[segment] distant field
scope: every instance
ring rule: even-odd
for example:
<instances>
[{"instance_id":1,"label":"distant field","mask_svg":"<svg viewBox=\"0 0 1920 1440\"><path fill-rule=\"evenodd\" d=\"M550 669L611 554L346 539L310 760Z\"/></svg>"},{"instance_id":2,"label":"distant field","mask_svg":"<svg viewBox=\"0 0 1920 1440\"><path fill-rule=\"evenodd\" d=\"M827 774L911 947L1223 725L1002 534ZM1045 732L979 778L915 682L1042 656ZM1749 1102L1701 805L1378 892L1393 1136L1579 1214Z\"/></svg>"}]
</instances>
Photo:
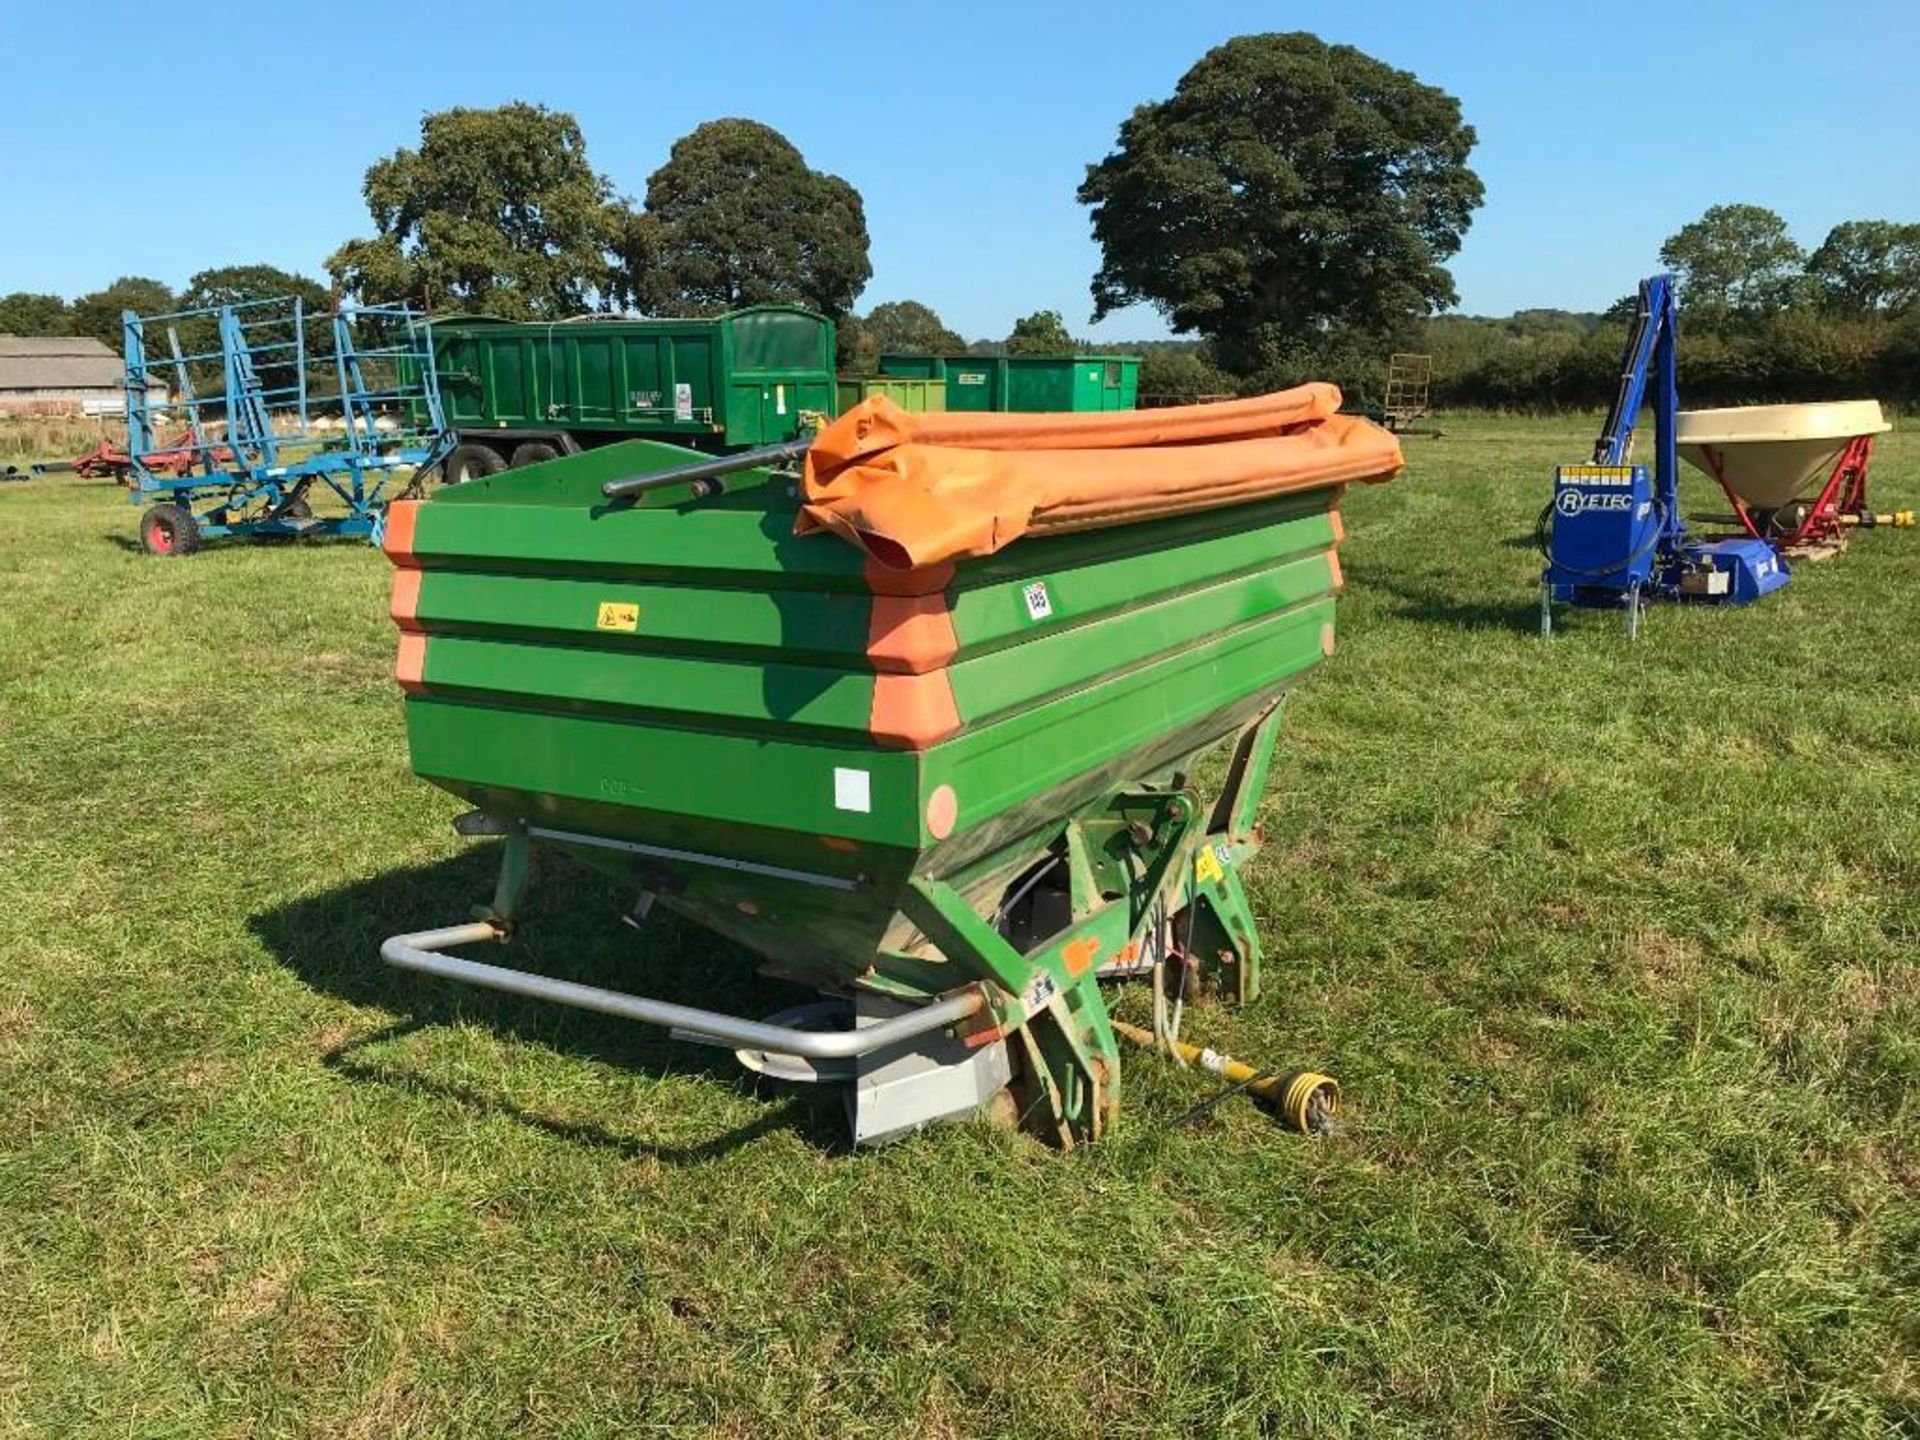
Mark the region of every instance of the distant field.
<instances>
[{"instance_id":1,"label":"distant field","mask_svg":"<svg viewBox=\"0 0 1920 1440\"><path fill-rule=\"evenodd\" d=\"M1235 1100L1197 1129L1169 1128L1212 1082L1131 1056L1119 1133L1070 1157L977 1122L848 1157L834 1097L755 1087L726 1057L613 1022L410 979L378 963L382 935L459 915L490 883L492 851L450 835L456 802L410 777L391 663L386 562L362 545L217 547L184 562L140 555L124 491L63 476L0 488L0 1433L23 1436L551 1436L1878 1435L1920 1432L1920 532L1874 533L1749 611L1655 610L1635 647L1614 616L1573 615L1551 645L1538 639L1531 532L1554 461L1583 458L1592 424L1456 419L1443 440L1411 439L1402 480L1350 496L1341 648L1290 709L1251 883L1271 955L1266 999L1189 1014L1187 1033L1260 1063L1311 1063L1340 1077L1349 1105L1340 1139L1303 1142ZM671 921L642 938L615 924L617 897L558 867L534 891L520 963L755 1014L796 998ZM1920 505L1920 436L1886 440L1874 472L1882 504Z\"/></svg>"}]
</instances>

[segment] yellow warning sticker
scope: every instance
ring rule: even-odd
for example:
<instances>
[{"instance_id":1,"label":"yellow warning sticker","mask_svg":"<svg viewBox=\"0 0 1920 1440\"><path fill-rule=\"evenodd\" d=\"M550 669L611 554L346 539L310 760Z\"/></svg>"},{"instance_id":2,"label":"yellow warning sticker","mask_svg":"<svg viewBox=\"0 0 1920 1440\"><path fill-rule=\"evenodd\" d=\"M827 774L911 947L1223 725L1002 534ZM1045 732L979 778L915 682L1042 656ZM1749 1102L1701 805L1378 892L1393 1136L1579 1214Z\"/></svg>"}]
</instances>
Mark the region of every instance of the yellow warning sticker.
<instances>
[{"instance_id":1,"label":"yellow warning sticker","mask_svg":"<svg viewBox=\"0 0 1920 1440\"><path fill-rule=\"evenodd\" d=\"M637 631L639 619L639 608L637 604L616 602L600 602L595 627L600 630L632 632Z\"/></svg>"},{"instance_id":2,"label":"yellow warning sticker","mask_svg":"<svg viewBox=\"0 0 1920 1440\"><path fill-rule=\"evenodd\" d=\"M1195 881L1200 884L1209 884L1220 880L1223 873L1220 861L1210 845L1202 848L1196 858L1194 866Z\"/></svg>"}]
</instances>

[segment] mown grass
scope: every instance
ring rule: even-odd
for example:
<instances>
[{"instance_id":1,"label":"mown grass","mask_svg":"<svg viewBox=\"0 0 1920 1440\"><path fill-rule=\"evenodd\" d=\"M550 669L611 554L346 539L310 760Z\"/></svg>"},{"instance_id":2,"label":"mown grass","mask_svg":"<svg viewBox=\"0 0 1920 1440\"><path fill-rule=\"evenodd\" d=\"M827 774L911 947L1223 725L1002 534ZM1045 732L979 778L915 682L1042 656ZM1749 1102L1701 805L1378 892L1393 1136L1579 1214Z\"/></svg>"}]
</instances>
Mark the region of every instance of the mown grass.
<instances>
[{"instance_id":1,"label":"mown grass","mask_svg":"<svg viewBox=\"0 0 1920 1440\"><path fill-rule=\"evenodd\" d=\"M1119 1134L1071 1157L977 1123L848 1157L830 1097L753 1089L723 1057L590 1018L408 980L374 958L383 934L458 917L486 889L491 855L449 835L455 803L410 778L390 664L385 562L360 546L221 548L179 563L130 552L133 513L113 486L54 479L0 489L0 1428L27 1436L1881 1434L1920 1430L1920 767L1920 700L1910 647L1920 615L1920 533L1877 533L1749 611L1656 610L1636 647L1612 616L1574 616L1550 646L1537 639L1529 532L1553 463L1584 453L1587 424L1458 421L1444 440L1412 440L1404 479L1352 497L1341 651L1296 700L1266 808L1271 847L1252 875L1270 955L1268 996L1246 1012L1203 1006L1188 1032L1261 1063L1313 1062L1341 1076L1349 1103L1342 1137L1309 1144L1233 1101L1197 1130L1169 1126L1209 1085L1148 1058L1132 1062ZM792 998L671 924L641 940L614 924L615 896L558 869L542 878L521 962L758 1012ZM1920 442L1893 436L1875 468L1883 502L1920 499Z\"/></svg>"}]
</instances>

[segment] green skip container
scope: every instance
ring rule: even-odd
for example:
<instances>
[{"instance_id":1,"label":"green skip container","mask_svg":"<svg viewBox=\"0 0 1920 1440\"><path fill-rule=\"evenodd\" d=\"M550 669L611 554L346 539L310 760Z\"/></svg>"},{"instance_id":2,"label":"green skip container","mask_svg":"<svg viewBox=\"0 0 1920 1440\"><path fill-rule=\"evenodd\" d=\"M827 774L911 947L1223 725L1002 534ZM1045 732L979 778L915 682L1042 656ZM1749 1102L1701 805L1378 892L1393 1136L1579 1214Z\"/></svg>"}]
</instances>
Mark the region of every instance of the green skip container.
<instances>
[{"instance_id":1,"label":"green skip container","mask_svg":"<svg viewBox=\"0 0 1920 1440\"><path fill-rule=\"evenodd\" d=\"M902 376L874 376L870 377L841 377L838 382L838 413L844 413L874 396L884 396L910 414L946 411L946 383L943 379Z\"/></svg>"},{"instance_id":2,"label":"green skip container","mask_svg":"<svg viewBox=\"0 0 1920 1440\"><path fill-rule=\"evenodd\" d=\"M504 839L499 884L481 919L393 936L381 951L392 964L633 1019L737 1050L745 1063L785 1079L847 1082L855 1142L870 1143L985 1106L1064 1146L1098 1137L1117 1113L1122 1067L1101 984L1132 975L1248 1001L1258 993L1261 947L1239 875L1262 840L1256 814L1286 694L1333 651L1340 486L1102 529L1028 537L997 553L899 576L830 535L794 536L797 475L768 466L715 477L685 448L637 440L443 490L393 506L386 530L412 768L475 807L457 828ZM559 851L602 873L636 918L664 905L720 936L715 963L755 966L825 992L822 1004L763 1021L560 981L447 953L511 936L535 850ZM651 489L610 502L602 486L639 478Z\"/></svg>"},{"instance_id":3,"label":"green skip container","mask_svg":"<svg viewBox=\"0 0 1920 1440\"><path fill-rule=\"evenodd\" d=\"M982 355L942 356L891 354L879 358L882 375L945 380L947 408L954 411L1013 412L1098 412L1136 409L1139 357L1110 355L1036 356Z\"/></svg>"}]
</instances>

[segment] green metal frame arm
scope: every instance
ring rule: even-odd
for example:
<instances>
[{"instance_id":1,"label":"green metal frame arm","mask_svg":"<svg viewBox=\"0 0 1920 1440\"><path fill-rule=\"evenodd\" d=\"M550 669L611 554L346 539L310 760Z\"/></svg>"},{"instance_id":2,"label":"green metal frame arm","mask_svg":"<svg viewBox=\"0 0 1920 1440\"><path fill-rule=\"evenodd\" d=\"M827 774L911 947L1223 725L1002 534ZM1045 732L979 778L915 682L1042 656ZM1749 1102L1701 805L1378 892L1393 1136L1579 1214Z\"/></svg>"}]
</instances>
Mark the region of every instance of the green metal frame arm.
<instances>
[{"instance_id":1,"label":"green metal frame arm","mask_svg":"<svg viewBox=\"0 0 1920 1440\"><path fill-rule=\"evenodd\" d=\"M920 876L910 882L902 900L902 911L941 949L950 962L965 966L1017 996L1025 990L1034 967L949 884Z\"/></svg>"}]
</instances>

